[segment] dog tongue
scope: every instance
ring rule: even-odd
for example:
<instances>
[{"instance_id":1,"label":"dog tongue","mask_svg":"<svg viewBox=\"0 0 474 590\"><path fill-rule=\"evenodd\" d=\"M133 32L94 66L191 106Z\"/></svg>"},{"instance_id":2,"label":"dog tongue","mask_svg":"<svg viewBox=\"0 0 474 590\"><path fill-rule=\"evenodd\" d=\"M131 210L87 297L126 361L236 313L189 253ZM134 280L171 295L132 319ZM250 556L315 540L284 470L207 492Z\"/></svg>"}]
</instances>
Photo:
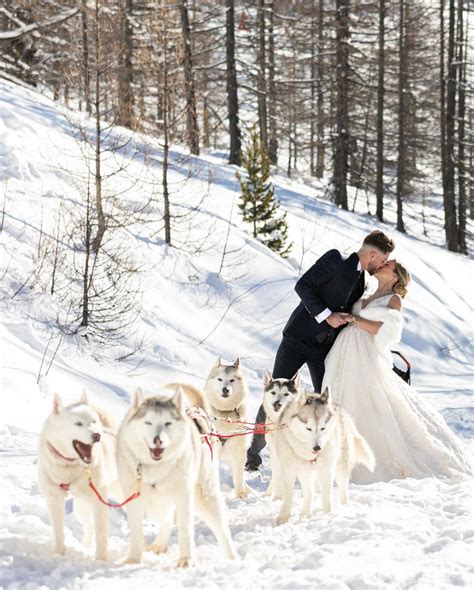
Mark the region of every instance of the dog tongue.
<instances>
[{"instance_id":1,"label":"dog tongue","mask_svg":"<svg viewBox=\"0 0 474 590\"><path fill-rule=\"evenodd\" d=\"M76 440L72 442L76 451L79 455L82 460L86 463L91 463L92 457L92 446Z\"/></svg>"},{"instance_id":2,"label":"dog tongue","mask_svg":"<svg viewBox=\"0 0 474 590\"><path fill-rule=\"evenodd\" d=\"M160 459L164 449L156 447L151 449L150 450L151 454L154 459Z\"/></svg>"}]
</instances>

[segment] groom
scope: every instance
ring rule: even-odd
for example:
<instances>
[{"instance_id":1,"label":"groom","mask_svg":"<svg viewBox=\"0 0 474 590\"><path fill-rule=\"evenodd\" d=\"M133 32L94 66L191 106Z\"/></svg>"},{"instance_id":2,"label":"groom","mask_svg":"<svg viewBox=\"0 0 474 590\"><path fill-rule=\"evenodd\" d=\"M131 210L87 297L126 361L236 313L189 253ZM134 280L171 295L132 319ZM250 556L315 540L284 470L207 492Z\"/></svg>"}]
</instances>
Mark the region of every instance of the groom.
<instances>
[{"instance_id":1,"label":"groom","mask_svg":"<svg viewBox=\"0 0 474 590\"><path fill-rule=\"evenodd\" d=\"M362 296L365 288L364 270L373 275L387 260L389 255L394 249L394 242L380 230L375 230L366 236L359 250L344 260L339 250L334 249L327 252L296 282L295 289L301 301L291 315L283 331L283 337L277 352L272 375L274 379L280 378L291 379L305 363L308 367L315 392L320 392L324 374L324 361L339 332L345 325L353 304ZM265 445L265 436L256 434L247 453L246 470L257 470L262 461L259 453ZM265 422L266 416L262 405L256 417L256 423Z\"/></svg>"}]
</instances>

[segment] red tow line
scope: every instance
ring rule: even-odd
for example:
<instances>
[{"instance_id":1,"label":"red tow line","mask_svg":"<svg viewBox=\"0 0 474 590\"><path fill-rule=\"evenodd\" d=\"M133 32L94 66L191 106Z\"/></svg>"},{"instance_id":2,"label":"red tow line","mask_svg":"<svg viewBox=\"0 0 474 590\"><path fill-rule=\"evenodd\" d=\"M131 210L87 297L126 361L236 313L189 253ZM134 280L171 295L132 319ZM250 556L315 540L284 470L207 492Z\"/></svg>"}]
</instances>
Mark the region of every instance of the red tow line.
<instances>
[{"instance_id":1,"label":"red tow line","mask_svg":"<svg viewBox=\"0 0 474 590\"><path fill-rule=\"evenodd\" d=\"M89 477L89 486L93 491L101 503L109 507L114 508L120 508L137 498L141 495L140 489L130 495L127 499L120 503L115 503L107 501L109 500L104 500L92 481Z\"/></svg>"}]
</instances>

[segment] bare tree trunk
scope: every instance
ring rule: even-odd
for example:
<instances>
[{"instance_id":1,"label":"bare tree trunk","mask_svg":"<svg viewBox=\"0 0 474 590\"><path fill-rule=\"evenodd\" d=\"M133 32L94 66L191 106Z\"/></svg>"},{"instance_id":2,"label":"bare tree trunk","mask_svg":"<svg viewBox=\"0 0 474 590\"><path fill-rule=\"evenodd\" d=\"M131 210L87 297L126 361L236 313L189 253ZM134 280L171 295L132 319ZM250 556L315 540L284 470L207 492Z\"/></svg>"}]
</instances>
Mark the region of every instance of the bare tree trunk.
<instances>
[{"instance_id":1,"label":"bare tree trunk","mask_svg":"<svg viewBox=\"0 0 474 590\"><path fill-rule=\"evenodd\" d=\"M474 109L470 109L469 120L469 135L470 139L469 162L469 192L470 196L469 198L470 220L474 219L474 132L473 117Z\"/></svg>"},{"instance_id":2,"label":"bare tree trunk","mask_svg":"<svg viewBox=\"0 0 474 590\"><path fill-rule=\"evenodd\" d=\"M324 27L324 0L319 0L318 21L318 49L317 72L317 147L316 176L321 179L324 174L325 146L324 132L325 128L324 103L323 86L323 63L324 41L323 35Z\"/></svg>"},{"instance_id":3,"label":"bare tree trunk","mask_svg":"<svg viewBox=\"0 0 474 590\"><path fill-rule=\"evenodd\" d=\"M207 89L204 93L203 100L203 144L206 148L210 147L210 132L209 111Z\"/></svg>"},{"instance_id":4,"label":"bare tree trunk","mask_svg":"<svg viewBox=\"0 0 474 590\"><path fill-rule=\"evenodd\" d=\"M316 173L315 158L315 153L316 141L315 137L316 121L315 117L316 105L316 78L317 74L316 61L316 48L315 35L316 29L315 6L315 0L313 0L311 6L310 33L310 50L311 60L310 64L311 80L311 102L310 125L310 172L313 177Z\"/></svg>"},{"instance_id":5,"label":"bare tree trunk","mask_svg":"<svg viewBox=\"0 0 474 590\"><path fill-rule=\"evenodd\" d=\"M85 254L84 269L82 277L82 289L83 293L82 308L82 317L80 326L85 327L89 325L89 286L90 282L89 271L91 252L91 214L90 191L90 181L88 177L87 184L86 222L85 231Z\"/></svg>"},{"instance_id":6,"label":"bare tree trunk","mask_svg":"<svg viewBox=\"0 0 474 590\"><path fill-rule=\"evenodd\" d=\"M186 92L186 130L187 142L189 149L192 154L199 155L199 132L197 118L196 99L193 63L191 45L191 36L188 11L188 4L187 0L180 0L179 5L183 46L184 75Z\"/></svg>"},{"instance_id":7,"label":"bare tree trunk","mask_svg":"<svg viewBox=\"0 0 474 590\"><path fill-rule=\"evenodd\" d=\"M399 29L399 62L398 85L398 155L397 178L396 196L397 208L397 230L401 232L405 232L403 217L403 199L405 190L406 152L405 127L405 104L406 78L407 74L406 67L406 38L405 40L406 27L405 0L400 0Z\"/></svg>"},{"instance_id":8,"label":"bare tree trunk","mask_svg":"<svg viewBox=\"0 0 474 590\"><path fill-rule=\"evenodd\" d=\"M81 0L81 17L82 39L82 58L83 62L82 65L84 81L84 93L87 113L91 114L90 85L90 74L89 51L88 32L87 9L87 0Z\"/></svg>"},{"instance_id":9,"label":"bare tree trunk","mask_svg":"<svg viewBox=\"0 0 474 590\"><path fill-rule=\"evenodd\" d=\"M380 0L379 5L379 37L378 60L378 77L377 100L377 145L376 168L376 214L379 221L383 222L384 188L383 180L384 166L384 98L385 90L384 86L385 66L385 0Z\"/></svg>"},{"instance_id":10,"label":"bare tree trunk","mask_svg":"<svg viewBox=\"0 0 474 590\"><path fill-rule=\"evenodd\" d=\"M121 31L122 37L120 41L119 72L118 77L119 81L118 98L118 124L131 129L133 126L133 107L134 103L133 88L133 68L132 64L133 46L133 33L132 22L133 0L122 0L120 13L121 21Z\"/></svg>"},{"instance_id":11,"label":"bare tree trunk","mask_svg":"<svg viewBox=\"0 0 474 590\"><path fill-rule=\"evenodd\" d=\"M165 242L171 246L171 221L168 178L169 160L169 116L170 112L169 89L168 54L168 47L167 26L166 17L161 15L162 25L162 39L163 45L162 49L163 61L163 100L162 109L163 131L163 160L162 179L164 210Z\"/></svg>"},{"instance_id":12,"label":"bare tree trunk","mask_svg":"<svg viewBox=\"0 0 474 590\"><path fill-rule=\"evenodd\" d=\"M348 210L347 191L347 180L349 145L348 93L349 73L349 50L348 46L349 36L349 0L336 0L336 60L337 64L336 131L337 135L334 164L335 203L344 209Z\"/></svg>"},{"instance_id":13,"label":"bare tree trunk","mask_svg":"<svg viewBox=\"0 0 474 590\"><path fill-rule=\"evenodd\" d=\"M92 243L92 249L96 255L99 251L106 228L106 222L103 209L102 194L101 155L101 122L100 118L101 114L100 108L101 104L101 98L100 79L101 69L100 65L101 61L101 53L100 34L99 29L100 25L99 20L99 0L95 0L95 23L94 30L95 36L94 40L95 46L95 67L94 71L95 81L95 95L94 99L95 113L94 112L95 120L95 195L97 222L97 231Z\"/></svg>"},{"instance_id":14,"label":"bare tree trunk","mask_svg":"<svg viewBox=\"0 0 474 590\"><path fill-rule=\"evenodd\" d=\"M445 229L448 249L455 252L459 251L459 238L457 222L455 196L455 126L456 104L456 74L455 51L455 25L456 11L455 0L449 0L448 50L448 54L447 58L448 72L446 110L446 170L443 189L444 193L445 225Z\"/></svg>"},{"instance_id":15,"label":"bare tree trunk","mask_svg":"<svg viewBox=\"0 0 474 590\"><path fill-rule=\"evenodd\" d=\"M275 61L274 38L274 0L267 0L267 8L269 16L268 25L268 112L269 134L268 157L273 165L277 164L278 141L277 136L277 123L276 100L275 77Z\"/></svg>"},{"instance_id":16,"label":"bare tree trunk","mask_svg":"<svg viewBox=\"0 0 474 590\"><path fill-rule=\"evenodd\" d=\"M457 38L456 43L458 56L456 60L458 65L458 110L457 114L458 126L458 207L459 251L464 254L467 254L466 234L466 211L467 207L466 198L466 177L465 154L465 119L466 115L465 100L465 91L467 83L466 76L466 63L467 55L464 54L465 45L464 34L464 27L463 0L458 0L457 19Z\"/></svg>"},{"instance_id":17,"label":"bare tree trunk","mask_svg":"<svg viewBox=\"0 0 474 590\"><path fill-rule=\"evenodd\" d=\"M446 92L445 69L445 20L444 16L445 8L445 0L440 0L440 8L439 12L440 18L440 47L439 58L440 72L439 76L440 82L440 137L441 165L443 186L444 188L446 181Z\"/></svg>"},{"instance_id":18,"label":"bare tree trunk","mask_svg":"<svg viewBox=\"0 0 474 590\"><path fill-rule=\"evenodd\" d=\"M226 0L226 78L227 100L229 123L230 147L229 164L240 165L241 159L241 137L239 125L238 108L237 83L235 60L235 23L234 25L235 15L234 0Z\"/></svg>"},{"instance_id":19,"label":"bare tree trunk","mask_svg":"<svg viewBox=\"0 0 474 590\"><path fill-rule=\"evenodd\" d=\"M264 0L257 0L257 44L258 48L257 53L257 79L258 101L258 112L260 136L263 148L268 151L267 116L267 100L266 77L266 55L265 32L265 23Z\"/></svg>"}]
</instances>

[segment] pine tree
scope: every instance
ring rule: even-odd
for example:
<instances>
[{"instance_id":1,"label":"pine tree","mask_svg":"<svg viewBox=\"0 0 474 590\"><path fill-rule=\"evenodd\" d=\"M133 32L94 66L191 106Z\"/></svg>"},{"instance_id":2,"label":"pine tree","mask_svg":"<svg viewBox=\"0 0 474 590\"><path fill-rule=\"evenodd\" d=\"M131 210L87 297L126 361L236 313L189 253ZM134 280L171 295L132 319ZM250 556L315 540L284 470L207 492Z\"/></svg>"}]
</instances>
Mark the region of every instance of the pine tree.
<instances>
[{"instance_id":1,"label":"pine tree","mask_svg":"<svg viewBox=\"0 0 474 590\"><path fill-rule=\"evenodd\" d=\"M237 172L238 178L242 192L239 205L244 221L252 223L253 227L253 236L257 238L269 248L283 257L287 257L292 245L287 243L288 233L288 226L285 212L282 216L279 212L280 206L274 195L274 190L270 181L270 161L262 144L261 139L255 127L250 130L248 141L242 154L242 166L246 173L246 180Z\"/></svg>"}]
</instances>

